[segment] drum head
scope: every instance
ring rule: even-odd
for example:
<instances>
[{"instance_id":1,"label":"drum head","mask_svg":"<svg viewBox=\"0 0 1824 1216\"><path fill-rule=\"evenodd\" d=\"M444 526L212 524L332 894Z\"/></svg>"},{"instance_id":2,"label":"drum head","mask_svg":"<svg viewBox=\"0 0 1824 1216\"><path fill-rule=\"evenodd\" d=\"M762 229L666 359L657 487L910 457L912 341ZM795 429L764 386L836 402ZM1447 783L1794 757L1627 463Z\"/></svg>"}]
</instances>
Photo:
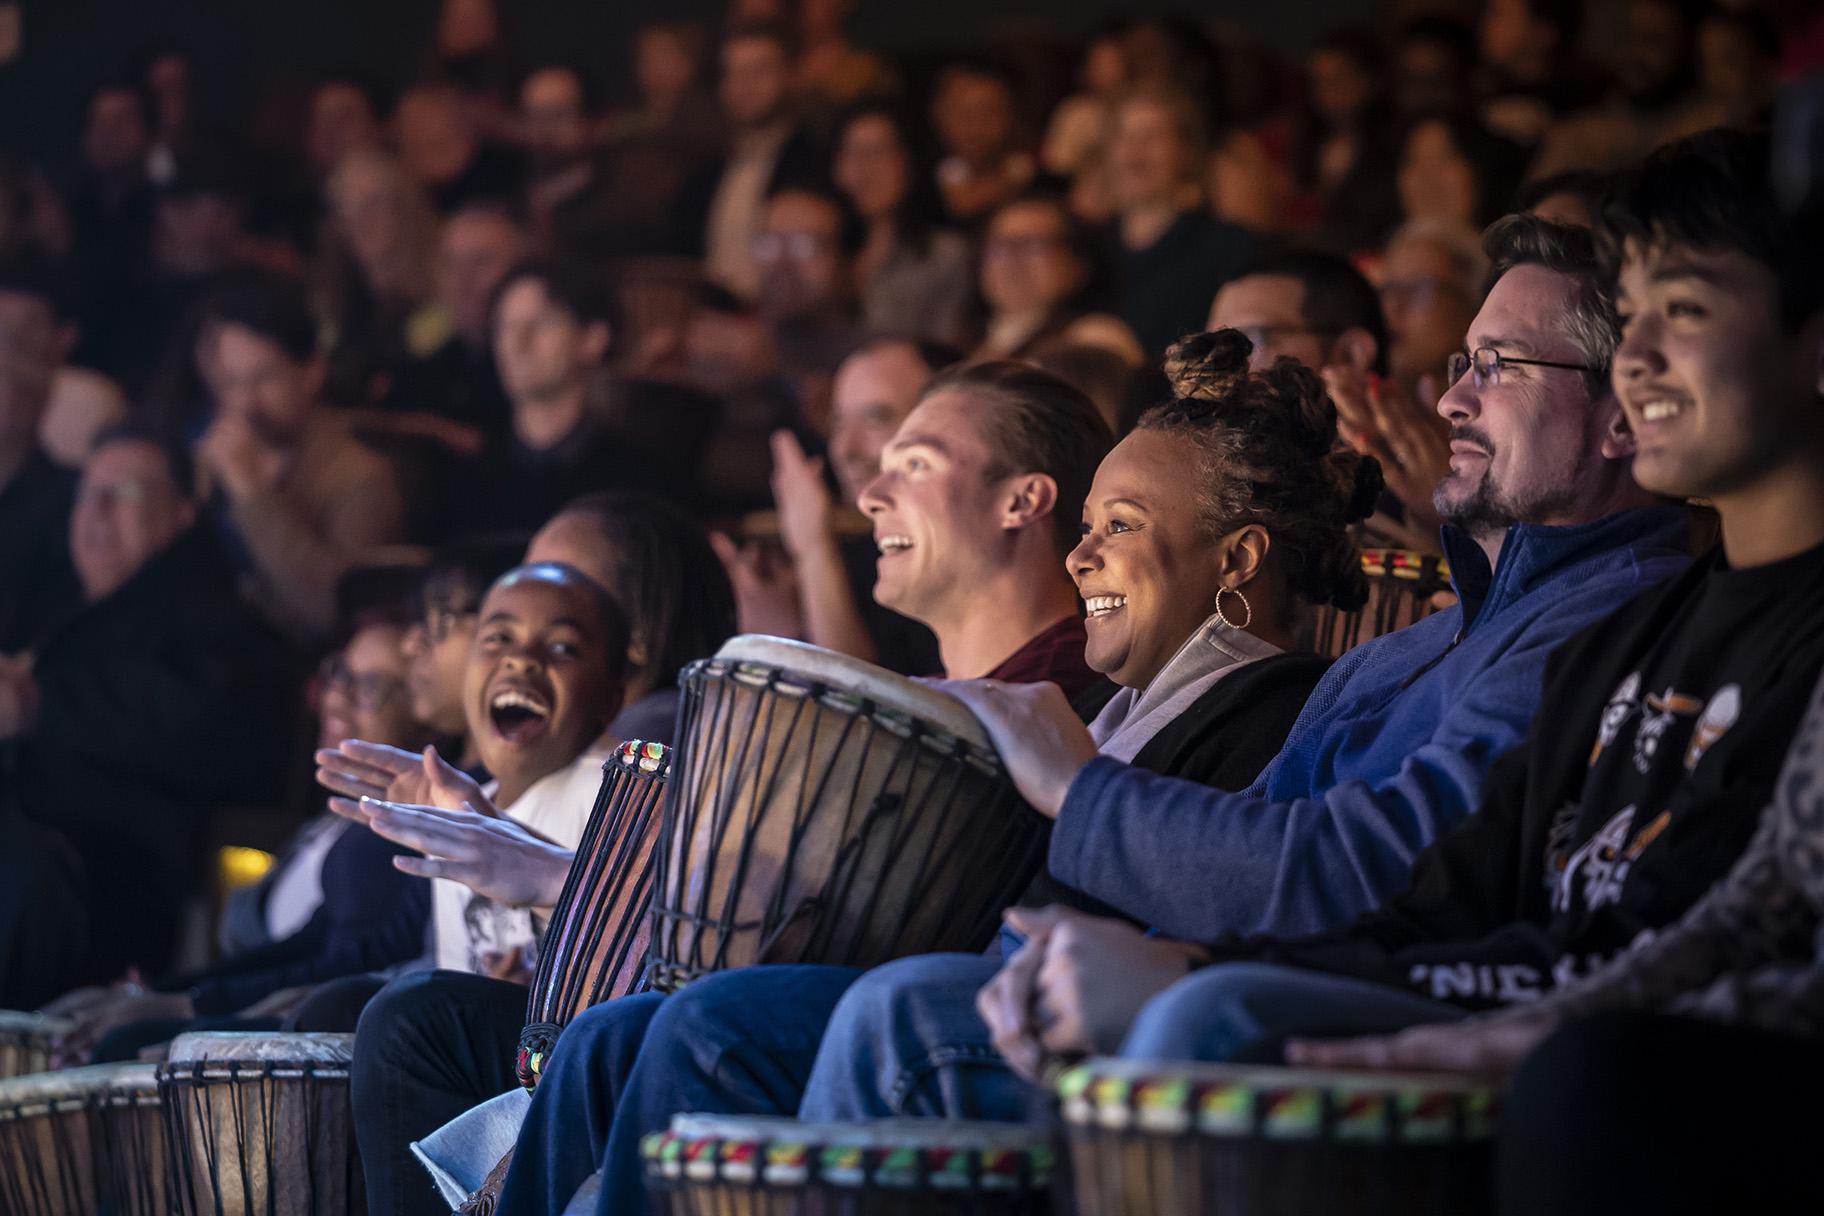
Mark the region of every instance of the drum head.
<instances>
[{"instance_id":1,"label":"drum head","mask_svg":"<svg viewBox=\"0 0 1824 1216\"><path fill-rule=\"evenodd\" d=\"M770 636L748 634L729 639L719 650L715 658L761 669L782 669L810 682L816 682L905 717L915 719L993 755L994 749L979 721L957 700L899 675L849 656L803 642Z\"/></svg>"},{"instance_id":2,"label":"drum head","mask_svg":"<svg viewBox=\"0 0 1824 1216\"><path fill-rule=\"evenodd\" d=\"M117 1082L156 1072L156 1065L110 1063L37 1074L0 1081L0 1118L7 1112L16 1114L49 1107L65 1107L82 1104Z\"/></svg>"},{"instance_id":3,"label":"drum head","mask_svg":"<svg viewBox=\"0 0 1824 1216\"><path fill-rule=\"evenodd\" d=\"M170 1064L210 1061L268 1062L298 1065L347 1066L352 1060L353 1034L290 1033L190 1032L179 1036L173 1042L167 1058Z\"/></svg>"},{"instance_id":4,"label":"drum head","mask_svg":"<svg viewBox=\"0 0 1824 1216\"><path fill-rule=\"evenodd\" d=\"M1492 1138L1500 1088L1495 1080L1450 1074L1386 1073L1099 1058L1069 1071L1058 1081L1064 1116L1069 1125L1176 1135L1191 1131L1211 1137L1330 1138L1391 1142L1467 1141Z\"/></svg>"}]
</instances>

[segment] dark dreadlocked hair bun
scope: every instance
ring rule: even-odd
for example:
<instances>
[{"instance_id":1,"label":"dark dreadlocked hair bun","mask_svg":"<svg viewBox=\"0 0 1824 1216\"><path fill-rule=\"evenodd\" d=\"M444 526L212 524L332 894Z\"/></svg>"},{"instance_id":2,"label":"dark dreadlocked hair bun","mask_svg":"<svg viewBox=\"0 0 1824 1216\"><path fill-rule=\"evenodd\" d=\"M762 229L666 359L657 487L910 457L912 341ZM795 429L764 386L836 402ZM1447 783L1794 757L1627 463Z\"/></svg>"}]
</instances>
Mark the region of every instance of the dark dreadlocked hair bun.
<instances>
[{"instance_id":1,"label":"dark dreadlocked hair bun","mask_svg":"<svg viewBox=\"0 0 1824 1216\"><path fill-rule=\"evenodd\" d=\"M1237 330L1224 329L1183 338L1166 353L1164 368L1174 399L1143 414L1136 428L1181 435L1195 444L1200 454L1198 500L1205 527L1216 536L1253 523L1265 528L1283 561L1289 588L1308 603L1354 610L1366 603L1369 588L1349 526L1371 515L1383 485L1379 463L1338 444L1336 411L1315 371L1284 357L1264 371L1250 371L1251 341Z\"/></svg>"}]
</instances>

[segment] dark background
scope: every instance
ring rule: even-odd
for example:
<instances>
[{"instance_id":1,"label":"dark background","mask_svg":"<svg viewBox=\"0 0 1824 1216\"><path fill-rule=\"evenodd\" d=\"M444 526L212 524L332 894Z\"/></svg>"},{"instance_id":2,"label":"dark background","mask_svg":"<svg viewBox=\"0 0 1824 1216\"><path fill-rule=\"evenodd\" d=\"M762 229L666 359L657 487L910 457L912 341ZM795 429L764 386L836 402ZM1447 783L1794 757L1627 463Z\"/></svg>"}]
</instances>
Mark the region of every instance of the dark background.
<instances>
[{"instance_id":1,"label":"dark background","mask_svg":"<svg viewBox=\"0 0 1824 1216\"><path fill-rule=\"evenodd\" d=\"M299 94L316 73L353 64L397 83L416 78L432 34L439 0L25 0L23 50L13 66L0 67L0 141L45 163L59 166L75 146L83 102L91 88L121 71L136 51L158 43L173 44L197 56L205 101L234 110L250 104L256 88L265 95ZM1297 51L1332 28L1371 21L1375 0L1294 0L1273 5L1224 0L1202 5L1137 0L861 0L851 27L859 44L893 50L975 46L1010 36L1069 38L1113 18L1158 13L1182 13L1204 24L1233 23L1274 48ZM711 0L508 0L500 5L503 30L519 61L579 60L594 72L608 101L619 99L618 79L626 69L625 34L650 19L717 18L723 5Z\"/></svg>"}]
</instances>

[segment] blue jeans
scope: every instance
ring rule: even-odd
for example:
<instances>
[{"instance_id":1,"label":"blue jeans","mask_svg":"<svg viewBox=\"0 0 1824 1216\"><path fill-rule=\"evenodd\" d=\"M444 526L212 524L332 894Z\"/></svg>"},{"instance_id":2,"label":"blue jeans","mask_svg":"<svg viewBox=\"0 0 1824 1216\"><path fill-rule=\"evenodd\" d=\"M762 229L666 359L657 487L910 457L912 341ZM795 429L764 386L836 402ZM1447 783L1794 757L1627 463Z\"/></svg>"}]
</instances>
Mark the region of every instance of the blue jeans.
<instances>
[{"instance_id":1,"label":"blue jeans","mask_svg":"<svg viewBox=\"0 0 1824 1216\"><path fill-rule=\"evenodd\" d=\"M999 971L1000 958L972 954L939 954L901 959L870 971L844 993L831 1019L798 1112L806 1120L845 1120L902 1116L1016 1121L1028 1117L1037 1094L1004 1066L974 1005L976 992Z\"/></svg>"},{"instance_id":2,"label":"blue jeans","mask_svg":"<svg viewBox=\"0 0 1824 1216\"><path fill-rule=\"evenodd\" d=\"M639 1143L644 1135L667 1128L673 1115L683 1112L789 1116L796 1111L824 1029L843 992L863 973L850 967L760 966L703 977L668 998L651 993L609 1002L581 1014L560 1036L530 1106L498 1208L499 1216L529 1216L561 1212L577 1189L599 1166L603 1174L598 1213L621 1215L646 1211Z\"/></svg>"},{"instance_id":3,"label":"blue jeans","mask_svg":"<svg viewBox=\"0 0 1824 1216\"><path fill-rule=\"evenodd\" d=\"M799 1112L807 1120L916 1116L1014 1121L1031 1117L1044 1098L1006 1069L974 1007L975 992L998 971L998 960L972 955L935 955L900 960L873 970L847 990L831 1019ZM1286 1038L1296 1036L1329 1037L1394 1031L1410 1025L1461 1018L1461 1010L1376 984L1274 965L1239 963L1198 970L1144 1005L1119 1052L1133 1058L1280 1063Z\"/></svg>"}]
</instances>

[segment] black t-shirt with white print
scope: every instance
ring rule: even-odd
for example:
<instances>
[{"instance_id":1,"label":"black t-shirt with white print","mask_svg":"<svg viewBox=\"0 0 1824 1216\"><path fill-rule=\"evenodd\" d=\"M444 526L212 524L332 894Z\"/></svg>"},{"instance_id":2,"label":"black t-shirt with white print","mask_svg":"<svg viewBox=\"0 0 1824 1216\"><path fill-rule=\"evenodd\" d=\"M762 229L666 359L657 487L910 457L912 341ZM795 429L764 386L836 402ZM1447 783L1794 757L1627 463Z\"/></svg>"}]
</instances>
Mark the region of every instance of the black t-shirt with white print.
<instances>
[{"instance_id":1,"label":"black t-shirt with white print","mask_svg":"<svg viewBox=\"0 0 1824 1216\"><path fill-rule=\"evenodd\" d=\"M1524 744L1491 767L1479 812L1420 855L1409 891L1340 932L1294 942L1227 943L1219 957L1265 957L1402 984L1424 995L1476 1008L1527 1000L1608 960L1642 932L1673 922L1729 869L1752 835L1824 662L1824 545L1788 559L1752 569L1731 570L1718 550L1569 641L1550 661L1541 705Z\"/></svg>"}]
</instances>

